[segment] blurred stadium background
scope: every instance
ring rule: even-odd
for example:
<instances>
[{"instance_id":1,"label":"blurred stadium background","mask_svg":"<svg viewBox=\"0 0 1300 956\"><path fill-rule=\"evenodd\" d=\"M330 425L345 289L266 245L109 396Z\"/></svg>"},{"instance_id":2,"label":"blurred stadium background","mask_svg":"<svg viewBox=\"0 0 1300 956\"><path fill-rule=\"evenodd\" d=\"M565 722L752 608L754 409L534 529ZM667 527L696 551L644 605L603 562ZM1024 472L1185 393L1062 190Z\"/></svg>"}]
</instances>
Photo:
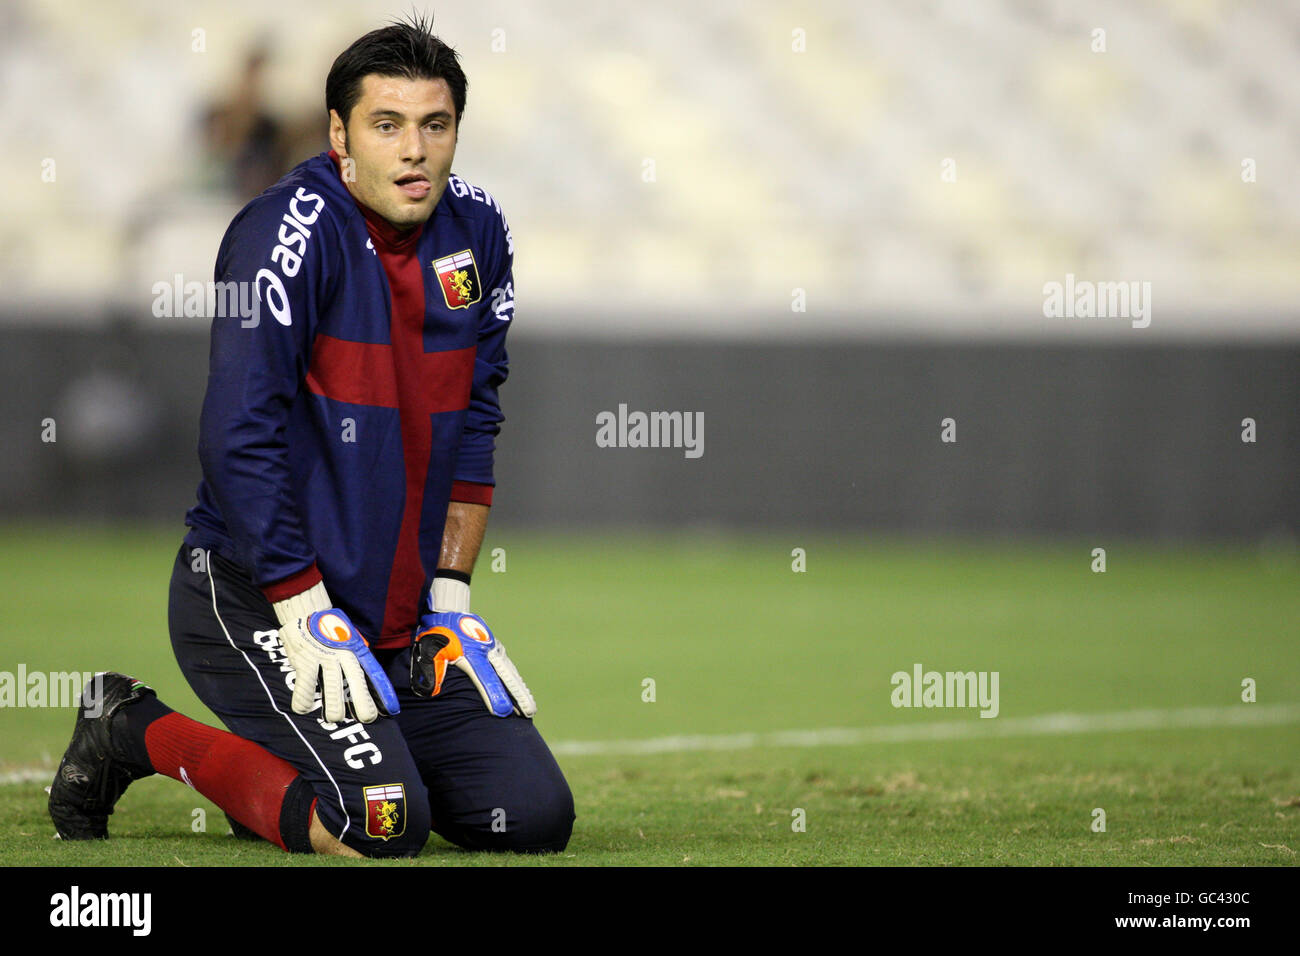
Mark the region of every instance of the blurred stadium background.
<instances>
[{"instance_id":1,"label":"blurred stadium background","mask_svg":"<svg viewBox=\"0 0 1300 956\"><path fill-rule=\"evenodd\" d=\"M438 4L437 29L460 50L471 84L456 170L499 198L515 231L518 308L497 521L820 526L869 530L1293 537L1300 522L1296 481L1300 272L1300 12L1286 2L989 2L616 4ZM3 112L14 134L0 157L0 331L5 413L0 419L0 499L7 514L176 517L187 505L197 476L194 439L205 365L205 317L155 318L153 284L208 280L221 234L240 205L292 164L324 148L323 75L349 39L401 12L381 3L15 2L0 12ZM594 415L625 401L630 408L703 411L706 454L697 461L660 451L612 453L594 446ZM1151 323L1043 316L1043 285L1070 274L1082 280L1151 282ZM46 416L60 423L57 444L36 442ZM940 418L957 420L957 444L938 442ZM1258 422L1258 443L1240 442L1244 417Z\"/></svg>"},{"instance_id":2,"label":"blurred stadium background","mask_svg":"<svg viewBox=\"0 0 1300 956\"><path fill-rule=\"evenodd\" d=\"M550 690L547 731L562 740L880 724L933 717L890 709L888 674L912 663L1004 670L1005 715L1234 704L1241 675L1269 675L1269 701L1300 698L1297 532L1300 526L1300 9L1285 0L953 0L604 4L444 2L432 6L438 33L460 51L470 84L455 171L498 197L514 230L517 307L489 543L515 548L509 585L482 587L484 613L509 634L546 622L554 638L510 645L531 680ZM154 283L209 280L222 232L247 197L326 144L322 85L331 60L354 38L409 9L358 0L48 2L8 0L0 11L0 107L10 134L0 156L0 449L3 666L104 666L48 641L41 627L81 586L48 580L60 566L103 567L81 594L117 615L109 664L162 672L170 700L189 707L163 638L167 573L198 478L196 431L206 372L208 318L153 316ZM1094 806L1090 780L1114 780L1115 794L1139 792L1148 762L1219 767L1243 802L1297 744L1294 707L1271 735L1194 730L1110 752L1049 742L1024 751L838 752L805 759L786 805L837 772L921 774L919 791L962 760L1031 775L1056 801L1058 760L1082 774L1062 820ZM619 407L704 413L704 454L596 447L596 415ZM1151 322L1044 316L1044 284L1066 279L1151 283ZM67 729L63 714L8 725L1 765L48 766ZM822 656L791 655L781 620L795 606L823 624ZM687 694L644 708L638 681L682 659ZM1295 801L1270 810L1249 851L1294 839ZM1122 574L1088 575L1089 548L1131 542ZM618 785L572 768L575 747L560 750L588 808ZM776 662L805 693L767 699ZM815 539L807 575L790 575L791 549ZM708 625L719 641L704 652L689 636ZM126 530L118 539L79 530L105 522ZM956 443L939 440L944 418L956 421ZM40 440L45 419L57 422L57 442ZM845 793L892 794L888 781ZM1271 779L1280 801L1295 771ZM1114 777L1088 775L1113 756Z\"/></svg>"}]
</instances>

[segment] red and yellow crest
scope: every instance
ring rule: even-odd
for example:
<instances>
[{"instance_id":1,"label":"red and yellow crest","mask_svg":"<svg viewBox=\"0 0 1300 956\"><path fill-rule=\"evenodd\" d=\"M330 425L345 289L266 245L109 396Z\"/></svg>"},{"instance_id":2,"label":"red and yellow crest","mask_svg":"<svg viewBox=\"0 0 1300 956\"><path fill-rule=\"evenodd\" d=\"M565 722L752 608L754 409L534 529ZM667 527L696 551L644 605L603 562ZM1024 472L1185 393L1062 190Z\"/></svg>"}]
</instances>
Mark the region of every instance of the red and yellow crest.
<instances>
[{"instance_id":1,"label":"red and yellow crest","mask_svg":"<svg viewBox=\"0 0 1300 956\"><path fill-rule=\"evenodd\" d=\"M383 785L364 787L363 792L367 810L366 835L386 840L404 833L406 820L406 802L404 785L400 784Z\"/></svg>"},{"instance_id":2,"label":"red and yellow crest","mask_svg":"<svg viewBox=\"0 0 1300 956\"><path fill-rule=\"evenodd\" d=\"M467 249L455 254L437 259L433 263L447 306L452 309L465 308L481 299L482 293L479 276L472 251Z\"/></svg>"}]
</instances>

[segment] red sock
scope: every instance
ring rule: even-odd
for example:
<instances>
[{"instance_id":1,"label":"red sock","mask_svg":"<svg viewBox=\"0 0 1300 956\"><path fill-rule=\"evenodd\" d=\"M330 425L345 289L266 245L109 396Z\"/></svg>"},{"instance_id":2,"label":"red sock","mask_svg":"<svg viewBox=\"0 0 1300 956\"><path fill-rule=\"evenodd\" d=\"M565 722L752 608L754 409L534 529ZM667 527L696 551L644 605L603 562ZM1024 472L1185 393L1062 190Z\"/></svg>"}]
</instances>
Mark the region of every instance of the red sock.
<instances>
[{"instance_id":1,"label":"red sock","mask_svg":"<svg viewBox=\"0 0 1300 956\"><path fill-rule=\"evenodd\" d=\"M221 807L243 825L283 849L303 852L301 844L307 837L307 828L315 800L303 800L309 793L294 766L252 742L225 731L204 725L174 711L150 722L144 735L149 759L156 771L185 783ZM302 816L302 808L308 808L307 819L281 820L285 810L290 810L295 817ZM287 808L286 799L292 791L296 797Z\"/></svg>"}]
</instances>

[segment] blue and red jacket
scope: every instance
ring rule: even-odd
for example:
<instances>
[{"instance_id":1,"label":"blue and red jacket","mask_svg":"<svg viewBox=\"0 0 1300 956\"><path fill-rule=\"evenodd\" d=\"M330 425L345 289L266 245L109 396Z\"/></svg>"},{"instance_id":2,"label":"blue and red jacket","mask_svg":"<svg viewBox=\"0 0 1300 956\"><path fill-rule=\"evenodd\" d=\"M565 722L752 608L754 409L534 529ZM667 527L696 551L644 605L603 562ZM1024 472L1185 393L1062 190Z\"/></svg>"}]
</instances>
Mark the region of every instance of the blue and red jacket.
<instances>
[{"instance_id":1,"label":"blue and red jacket","mask_svg":"<svg viewBox=\"0 0 1300 956\"><path fill-rule=\"evenodd\" d=\"M209 378L200 424L198 502L186 515L188 545L212 550L244 568L273 603L324 581L332 601L347 613L374 648L408 644L438 561L449 500L492 503L494 442L502 420L497 389L507 377L506 333L513 315L513 240L500 206L487 192L453 175L427 223L404 236L352 197L342 181L333 151L307 160L246 206L233 220L219 249L214 275L217 282L245 282L255 289L259 315L213 318Z\"/></svg>"}]
</instances>

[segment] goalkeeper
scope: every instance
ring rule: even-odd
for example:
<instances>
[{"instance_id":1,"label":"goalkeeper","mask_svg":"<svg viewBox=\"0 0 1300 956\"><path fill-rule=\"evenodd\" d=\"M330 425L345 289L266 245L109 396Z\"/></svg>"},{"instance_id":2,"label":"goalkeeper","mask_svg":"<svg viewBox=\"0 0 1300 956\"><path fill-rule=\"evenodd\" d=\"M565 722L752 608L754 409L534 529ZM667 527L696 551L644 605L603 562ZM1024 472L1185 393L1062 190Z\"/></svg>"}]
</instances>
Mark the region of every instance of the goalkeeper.
<instances>
[{"instance_id":1,"label":"goalkeeper","mask_svg":"<svg viewBox=\"0 0 1300 956\"><path fill-rule=\"evenodd\" d=\"M494 445L502 418L497 393L508 372L504 340L513 316L513 242L502 211L490 194L451 173L467 85L456 55L418 17L362 36L336 59L325 84L331 150L302 163L236 215L219 249L214 278L255 288L258 315L214 319L199 447L203 476L170 580L169 623L174 653L193 690L230 731L205 726L169 709L142 681L106 674L99 700L86 699L50 793L50 814L64 839L103 838L115 803L132 780L158 772L190 784L225 810L237 834L263 838L289 851L374 856L414 855L433 831L464 848L544 852L564 849L575 817L569 786L532 720L536 707L526 684L482 618L470 613L470 582L492 502Z\"/></svg>"}]
</instances>

